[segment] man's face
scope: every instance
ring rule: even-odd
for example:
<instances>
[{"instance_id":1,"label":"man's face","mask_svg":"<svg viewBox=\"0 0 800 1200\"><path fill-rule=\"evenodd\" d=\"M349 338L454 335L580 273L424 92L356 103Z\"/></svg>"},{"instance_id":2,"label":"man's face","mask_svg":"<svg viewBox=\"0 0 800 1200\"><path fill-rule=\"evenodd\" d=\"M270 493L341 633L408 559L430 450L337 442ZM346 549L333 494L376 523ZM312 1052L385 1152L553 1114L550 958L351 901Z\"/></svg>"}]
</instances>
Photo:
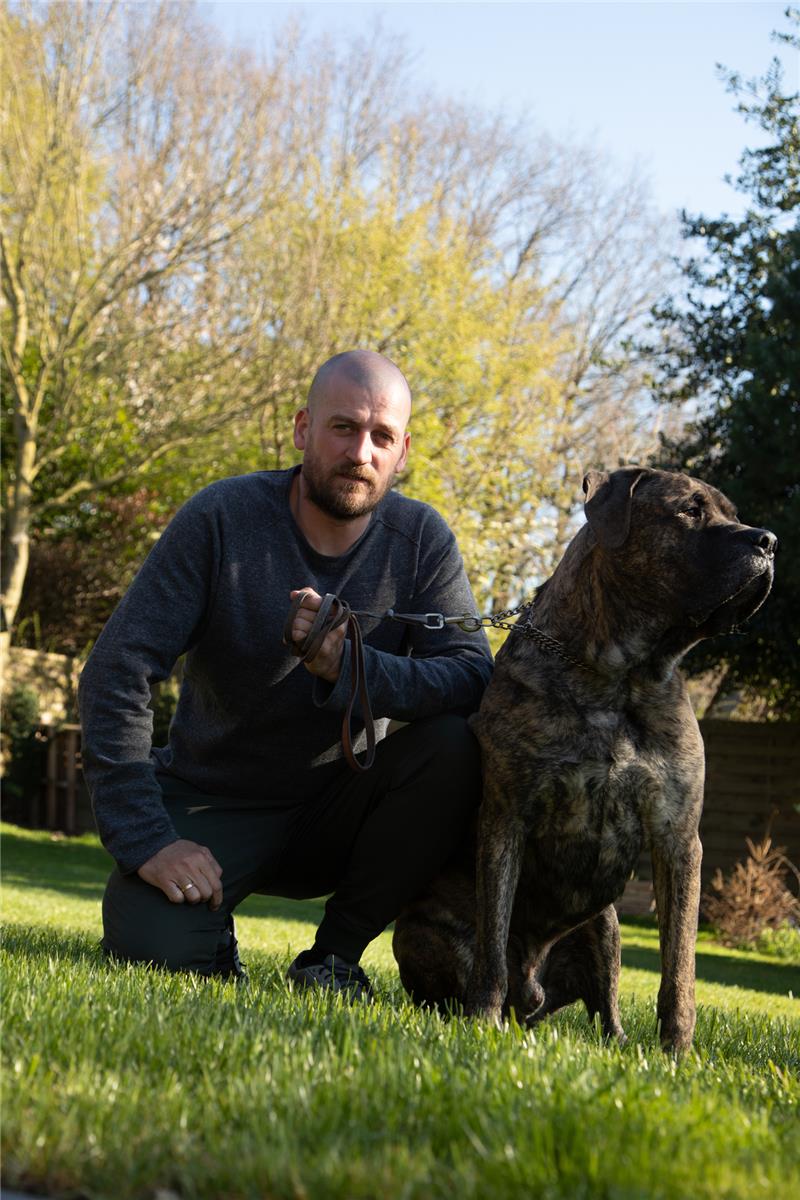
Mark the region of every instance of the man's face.
<instances>
[{"instance_id":1,"label":"man's face","mask_svg":"<svg viewBox=\"0 0 800 1200\"><path fill-rule=\"evenodd\" d=\"M314 406L313 414L304 408L295 417L295 446L304 452L302 472L308 498L323 512L338 520L354 520L371 512L390 488L396 475L405 465L410 439L406 429L410 406L407 392L398 382L371 388L359 386L342 373L334 376Z\"/></svg>"}]
</instances>

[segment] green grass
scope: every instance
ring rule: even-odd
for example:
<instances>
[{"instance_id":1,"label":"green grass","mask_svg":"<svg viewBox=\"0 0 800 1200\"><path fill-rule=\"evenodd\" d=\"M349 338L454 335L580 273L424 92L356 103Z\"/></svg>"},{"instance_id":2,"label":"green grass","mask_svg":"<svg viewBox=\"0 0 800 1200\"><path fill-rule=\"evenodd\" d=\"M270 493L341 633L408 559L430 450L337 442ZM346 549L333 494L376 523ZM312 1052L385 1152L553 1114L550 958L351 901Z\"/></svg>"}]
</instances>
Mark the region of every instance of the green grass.
<instances>
[{"instance_id":1,"label":"green grass","mask_svg":"<svg viewBox=\"0 0 800 1200\"><path fill-rule=\"evenodd\" d=\"M387 933L372 945L364 961L380 993L376 1004L348 1009L335 999L293 994L282 978L291 955L310 942L322 904L252 898L236 923L252 983L248 989L133 967L108 967L99 952L100 900L109 861L95 839L63 840L6 826L3 858L4 1097L2 1133L5 1183L49 1195L111 1197L273 1198L487 1198L770 1197L800 1193L800 1060L799 963L718 947L702 934L698 948L698 1025L695 1049L678 1062L657 1048L654 1003L658 982L657 933L647 921L623 926L622 1012L630 1043L623 1049L605 1044L577 1006L533 1032L494 1028L417 1011L401 992Z\"/></svg>"}]
</instances>

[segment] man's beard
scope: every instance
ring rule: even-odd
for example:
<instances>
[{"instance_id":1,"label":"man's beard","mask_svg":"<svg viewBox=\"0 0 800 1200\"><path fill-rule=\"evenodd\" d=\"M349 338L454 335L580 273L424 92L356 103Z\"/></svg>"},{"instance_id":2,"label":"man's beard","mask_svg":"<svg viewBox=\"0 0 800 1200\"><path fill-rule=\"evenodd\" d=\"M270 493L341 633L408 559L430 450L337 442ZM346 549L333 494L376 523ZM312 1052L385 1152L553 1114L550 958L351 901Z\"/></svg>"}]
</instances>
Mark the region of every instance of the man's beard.
<instances>
[{"instance_id":1,"label":"man's beard","mask_svg":"<svg viewBox=\"0 0 800 1200\"><path fill-rule=\"evenodd\" d=\"M337 520L351 521L366 515L375 509L391 486L391 477L382 487L378 487L373 478L345 466L327 475L307 453L302 465L302 473L306 488L307 498L325 514Z\"/></svg>"}]
</instances>

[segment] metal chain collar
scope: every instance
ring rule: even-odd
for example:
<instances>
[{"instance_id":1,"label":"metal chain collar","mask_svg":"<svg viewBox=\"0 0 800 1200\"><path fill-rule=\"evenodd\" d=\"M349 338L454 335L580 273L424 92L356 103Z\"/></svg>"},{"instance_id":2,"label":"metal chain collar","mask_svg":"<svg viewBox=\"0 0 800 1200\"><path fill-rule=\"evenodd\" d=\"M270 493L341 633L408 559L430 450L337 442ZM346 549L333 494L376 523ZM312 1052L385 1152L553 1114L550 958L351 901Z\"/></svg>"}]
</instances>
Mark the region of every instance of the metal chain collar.
<instances>
[{"instance_id":1,"label":"metal chain collar","mask_svg":"<svg viewBox=\"0 0 800 1200\"><path fill-rule=\"evenodd\" d=\"M521 602L518 606L482 616L467 614L446 615L437 612L421 613L398 613L391 608L380 614L363 611L355 612L356 617L371 617L377 619L389 619L438 631L449 625L456 625L467 633L476 633L482 628L496 628L519 634L536 643L544 652L552 654L571 665L587 670L591 669L585 662L570 655L560 642L532 624L529 613L527 620L522 623L511 622L509 618L517 616L534 603L534 597Z\"/></svg>"}]
</instances>

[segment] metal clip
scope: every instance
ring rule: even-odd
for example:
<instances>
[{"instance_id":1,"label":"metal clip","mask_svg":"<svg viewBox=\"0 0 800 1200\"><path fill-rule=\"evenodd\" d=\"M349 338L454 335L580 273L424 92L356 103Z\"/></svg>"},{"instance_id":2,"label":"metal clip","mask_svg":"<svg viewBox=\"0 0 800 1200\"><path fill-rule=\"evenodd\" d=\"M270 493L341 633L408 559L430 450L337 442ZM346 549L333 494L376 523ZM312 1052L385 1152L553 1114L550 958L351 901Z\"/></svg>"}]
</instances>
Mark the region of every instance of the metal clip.
<instances>
[{"instance_id":1,"label":"metal clip","mask_svg":"<svg viewBox=\"0 0 800 1200\"><path fill-rule=\"evenodd\" d=\"M405 614L395 612L392 608L386 611L386 617L409 624L420 625L427 629L436 630L442 630L445 626L445 618L443 614L435 612L427 613L413 613Z\"/></svg>"},{"instance_id":2,"label":"metal clip","mask_svg":"<svg viewBox=\"0 0 800 1200\"><path fill-rule=\"evenodd\" d=\"M460 617L448 619L448 623L455 623L464 633L476 633L482 629L485 621L479 617L465 614Z\"/></svg>"},{"instance_id":3,"label":"metal clip","mask_svg":"<svg viewBox=\"0 0 800 1200\"><path fill-rule=\"evenodd\" d=\"M445 619L444 614L433 612L431 613L424 614L425 620L425 628L436 630L442 630L445 626Z\"/></svg>"}]
</instances>

